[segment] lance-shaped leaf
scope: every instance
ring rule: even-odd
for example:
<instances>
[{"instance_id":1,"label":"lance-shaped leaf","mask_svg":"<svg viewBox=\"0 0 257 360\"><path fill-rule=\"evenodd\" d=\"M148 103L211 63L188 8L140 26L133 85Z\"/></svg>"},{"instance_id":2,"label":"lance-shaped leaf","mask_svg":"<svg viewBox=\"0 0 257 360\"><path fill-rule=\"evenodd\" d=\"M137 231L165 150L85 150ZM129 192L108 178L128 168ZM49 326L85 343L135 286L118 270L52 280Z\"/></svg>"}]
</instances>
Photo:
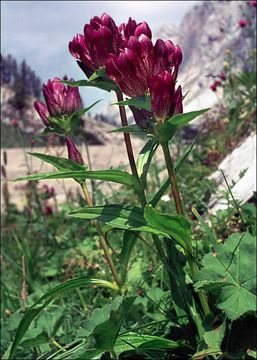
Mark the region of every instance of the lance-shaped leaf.
<instances>
[{"instance_id":1,"label":"lance-shaped leaf","mask_svg":"<svg viewBox=\"0 0 257 360\"><path fill-rule=\"evenodd\" d=\"M82 165L72 160L60 157L57 157L49 155L38 153L31 153L29 152L27 153L43 161L52 165L58 170L62 172L65 172L69 170L79 171L81 170L85 171L86 168L85 165Z\"/></svg>"},{"instance_id":2,"label":"lance-shaped leaf","mask_svg":"<svg viewBox=\"0 0 257 360\"><path fill-rule=\"evenodd\" d=\"M234 320L246 313L250 311L256 311L256 267L253 265L256 260L256 239L247 232L242 234L233 234L226 240L224 244L216 244L213 252L206 255L203 260L203 267L195 278L195 286L196 292L203 289L217 292L218 288L220 291L217 306L226 314L229 319Z\"/></svg>"},{"instance_id":3,"label":"lance-shaped leaf","mask_svg":"<svg viewBox=\"0 0 257 360\"><path fill-rule=\"evenodd\" d=\"M138 109L144 109L148 111L152 111L151 110L150 96L138 96L140 97L136 97L122 101L115 103L111 104L113 105L126 106L133 106L137 108Z\"/></svg>"},{"instance_id":4,"label":"lance-shaped leaf","mask_svg":"<svg viewBox=\"0 0 257 360\"><path fill-rule=\"evenodd\" d=\"M120 255L120 263L121 267L120 272L121 281L122 285L125 284L128 268L129 261L137 239L138 237L138 233L134 233L130 231L124 231L122 243L122 247Z\"/></svg>"},{"instance_id":5,"label":"lance-shaped leaf","mask_svg":"<svg viewBox=\"0 0 257 360\"><path fill-rule=\"evenodd\" d=\"M167 234L171 237L175 239L182 247L192 254L191 237L191 228L190 223L184 216L180 215L170 215L158 212L150 205L145 207L144 216L148 223L150 225L154 228Z\"/></svg>"},{"instance_id":6,"label":"lance-shaped leaf","mask_svg":"<svg viewBox=\"0 0 257 360\"><path fill-rule=\"evenodd\" d=\"M61 172L55 173L51 172L47 173L41 173L24 176L11 181L31 180L30 181L34 180L51 179L58 179L73 178L78 180L93 179L97 180L108 181L117 183L132 187L138 187L139 185L137 181L133 176L126 172L118 170L107 170L89 171L82 170L78 171Z\"/></svg>"},{"instance_id":7,"label":"lance-shaped leaf","mask_svg":"<svg viewBox=\"0 0 257 360\"><path fill-rule=\"evenodd\" d=\"M147 141L147 142L142 149L139 154L136 163L138 174L144 184L145 182L147 173L150 163L155 152L158 147L158 143L157 142L151 139Z\"/></svg>"},{"instance_id":8,"label":"lance-shaped leaf","mask_svg":"<svg viewBox=\"0 0 257 360\"><path fill-rule=\"evenodd\" d=\"M77 87L84 87L82 86L91 87L95 87L109 92L113 90L115 91L117 90L117 86L116 85L113 81L109 80L104 80L96 79L91 81L87 80L72 81L68 81L64 80L61 82L70 86Z\"/></svg>"},{"instance_id":9,"label":"lance-shaped leaf","mask_svg":"<svg viewBox=\"0 0 257 360\"><path fill-rule=\"evenodd\" d=\"M114 132L133 133L137 133L137 134L139 133L144 134L143 130L139 128L137 124L130 124L132 125L116 128L107 132L111 133Z\"/></svg>"},{"instance_id":10,"label":"lance-shaped leaf","mask_svg":"<svg viewBox=\"0 0 257 360\"><path fill-rule=\"evenodd\" d=\"M108 288L117 292L119 292L118 287L114 284L110 282L104 280L96 279L88 277L79 277L67 281L63 283L56 286L48 291L33 304L29 307L21 321L16 332L15 337L10 350L9 359L12 359L19 344L34 318L45 308L50 304L53 299L62 294L68 291L81 287L100 286Z\"/></svg>"},{"instance_id":11,"label":"lance-shaped leaf","mask_svg":"<svg viewBox=\"0 0 257 360\"><path fill-rule=\"evenodd\" d=\"M78 110L78 111L73 113L70 118L71 123L73 123L87 112L98 103L102 100L99 100L93 103L93 104L86 108Z\"/></svg>"},{"instance_id":12,"label":"lance-shaped leaf","mask_svg":"<svg viewBox=\"0 0 257 360\"><path fill-rule=\"evenodd\" d=\"M141 181L143 187L146 188L147 182L147 175L150 164L153 157L158 147L158 143L151 139L147 141L147 142L142 149L139 154L136 163L138 174Z\"/></svg>"},{"instance_id":13,"label":"lance-shaped leaf","mask_svg":"<svg viewBox=\"0 0 257 360\"><path fill-rule=\"evenodd\" d=\"M105 68L102 68L98 69L92 74L88 80L91 81L101 78L102 79L107 77L106 73Z\"/></svg>"},{"instance_id":14,"label":"lance-shaped leaf","mask_svg":"<svg viewBox=\"0 0 257 360\"><path fill-rule=\"evenodd\" d=\"M104 223L116 228L127 230L136 231L143 231L148 232L154 234L161 234L167 236L169 235L161 230L155 228L148 224L143 215L143 209L135 207L130 208L125 206L117 205L107 205L105 206L96 206L83 208L72 211L69 215L73 217L86 219L91 220L97 220Z\"/></svg>"},{"instance_id":15,"label":"lance-shaped leaf","mask_svg":"<svg viewBox=\"0 0 257 360\"><path fill-rule=\"evenodd\" d=\"M170 123L169 124L179 127L183 126L190 122L199 116L210 110L210 108L206 108L206 109L199 110L186 113L183 113L177 114L173 116L170 119L166 120Z\"/></svg>"}]
</instances>

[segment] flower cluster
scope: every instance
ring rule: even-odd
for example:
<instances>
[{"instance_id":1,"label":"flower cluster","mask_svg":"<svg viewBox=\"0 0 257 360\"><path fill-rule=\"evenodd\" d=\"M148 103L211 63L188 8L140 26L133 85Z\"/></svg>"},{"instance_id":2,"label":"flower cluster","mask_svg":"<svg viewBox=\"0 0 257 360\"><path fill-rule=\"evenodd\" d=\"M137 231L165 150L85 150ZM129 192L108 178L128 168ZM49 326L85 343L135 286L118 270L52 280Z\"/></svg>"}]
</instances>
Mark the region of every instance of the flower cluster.
<instances>
[{"instance_id":1,"label":"flower cluster","mask_svg":"<svg viewBox=\"0 0 257 360\"><path fill-rule=\"evenodd\" d=\"M54 126L58 123L59 127L62 122L62 116L64 119L68 117L81 109L81 100L78 88L64 85L59 78L56 77L52 80L48 80L47 84L43 86L43 92L46 104L39 101L35 101L34 105L42 121L45 126ZM69 136L66 136L66 142L68 153L68 158L80 164L84 164L82 157L79 151L76 147L72 140ZM57 116L57 120L52 119Z\"/></svg>"},{"instance_id":2,"label":"flower cluster","mask_svg":"<svg viewBox=\"0 0 257 360\"><path fill-rule=\"evenodd\" d=\"M144 96L150 94L151 111L131 107L136 122L142 129L148 129L149 119L164 123L166 119L178 113L183 112L182 99L183 99L181 85L176 89L177 76L182 60L182 52L179 46L174 44L169 40L158 39L153 43L151 30L146 22L137 23L134 19L129 18L128 22L117 26L112 18L104 13L99 17L95 16L84 27L84 33L76 35L69 43L69 50L88 78L97 70L104 69L105 71L103 76L115 82L121 92L130 97ZM84 163L79 151L70 137L72 115L81 109L81 101L78 88L64 85L57 76L53 80L49 80L43 87L45 102L35 101L35 107L44 125L58 133L65 135L69 159L73 160L80 164Z\"/></svg>"},{"instance_id":3,"label":"flower cluster","mask_svg":"<svg viewBox=\"0 0 257 360\"><path fill-rule=\"evenodd\" d=\"M209 86L211 90L215 92L217 89L217 87L221 86L222 82L225 82L227 78L226 73L223 71L221 72L216 76L221 80L217 80L217 79Z\"/></svg>"},{"instance_id":4,"label":"flower cluster","mask_svg":"<svg viewBox=\"0 0 257 360\"><path fill-rule=\"evenodd\" d=\"M173 44L170 40L164 41L160 38L153 44L151 30L146 22L138 23L130 17L127 24L123 23L118 27L109 15L104 14L100 17L94 17L84 28L84 34L77 34L69 44L70 53L78 60L79 65L89 77L93 71L101 68L105 68L107 76L116 83L121 91L126 95L130 97L143 96L150 92L151 100L153 107L152 111L155 118L163 121L165 117L173 115L175 110L182 111L182 102L181 87L175 92L175 85L177 78L179 67L182 61L182 53L180 47Z\"/></svg>"}]
</instances>

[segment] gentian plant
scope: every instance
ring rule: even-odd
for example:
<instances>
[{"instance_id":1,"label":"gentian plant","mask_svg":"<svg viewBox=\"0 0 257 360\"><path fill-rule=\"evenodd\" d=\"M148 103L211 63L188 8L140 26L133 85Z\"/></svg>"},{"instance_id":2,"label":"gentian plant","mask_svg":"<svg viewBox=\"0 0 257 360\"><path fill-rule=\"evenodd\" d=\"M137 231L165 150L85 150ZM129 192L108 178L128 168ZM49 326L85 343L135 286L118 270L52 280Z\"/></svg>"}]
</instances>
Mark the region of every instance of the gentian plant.
<instances>
[{"instance_id":1,"label":"gentian plant","mask_svg":"<svg viewBox=\"0 0 257 360\"><path fill-rule=\"evenodd\" d=\"M69 216L90 221L95 225L103 254L110 270L111 280L82 277L70 279L48 291L27 310L17 330L16 335L8 354L10 358L15 358L15 352L33 319L54 299L64 292L82 287L105 287L116 294L112 303L93 314L90 324L82 329L83 338L74 339L74 348L64 349L56 359L76 358L83 359L222 359L237 359L231 347L234 329L240 320L256 311L255 270L246 257L255 251L252 233L234 234L222 245L194 208L193 213L208 234L207 252L200 260L196 242L192 240L191 223L186 214L177 179L177 174L193 148L194 143L188 148L183 156L174 163L170 153L170 146L175 133L188 123L210 109L183 113L183 87L177 84L182 55L180 47L169 40L159 39L153 44L151 30L146 22L138 23L129 17L128 23L117 26L110 16L104 14L100 17L94 17L84 28L84 34L77 34L69 44L69 50L88 79L77 81L60 80L56 78L44 85L43 90L46 104L36 101L35 106L46 129L45 134L53 132L65 137L68 151L68 159L35 153L30 154L55 166L58 171L51 173L39 173L16 179L21 180L59 179L72 178L81 186L85 200L85 207L71 210ZM122 126L112 131L124 133L124 141L131 172L112 169L89 171L72 138L72 130L80 116L91 107L82 110L78 86L91 86L115 92L119 109ZM169 311L165 314L164 331L159 337L136 332L136 319L130 327L126 322L127 315L132 313L138 293L129 286L128 275L132 251L142 239L159 259L163 270L165 287L169 292ZM131 204L94 204L87 183L89 179L118 183L133 190L138 202ZM148 194L147 177L153 156L160 145L167 169L167 178L153 197ZM103 225L109 229L119 229L123 231L122 247L116 256L106 239L107 233ZM163 213L158 210L159 200L170 187L175 213ZM135 161L130 135L134 133L145 135L146 143ZM239 353L242 359L254 353L254 348L251 343ZM134 116L135 124L128 125L125 106L129 106Z\"/></svg>"}]
</instances>

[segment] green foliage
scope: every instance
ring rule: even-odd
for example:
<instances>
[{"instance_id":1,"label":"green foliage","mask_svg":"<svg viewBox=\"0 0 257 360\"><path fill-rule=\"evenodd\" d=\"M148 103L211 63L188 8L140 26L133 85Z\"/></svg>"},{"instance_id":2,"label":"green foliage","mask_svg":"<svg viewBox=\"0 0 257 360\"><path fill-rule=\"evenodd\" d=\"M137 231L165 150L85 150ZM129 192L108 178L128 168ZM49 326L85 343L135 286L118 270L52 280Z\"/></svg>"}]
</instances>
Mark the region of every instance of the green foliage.
<instances>
[{"instance_id":1,"label":"green foliage","mask_svg":"<svg viewBox=\"0 0 257 360\"><path fill-rule=\"evenodd\" d=\"M82 86L91 87L96 87L102 90L108 91L109 92L113 90L117 90L115 83L110 80L98 78L99 79L91 80L85 80L73 81L69 81L63 80L62 82L67 85L75 87L84 87Z\"/></svg>"},{"instance_id":2,"label":"green foliage","mask_svg":"<svg viewBox=\"0 0 257 360\"><path fill-rule=\"evenodd\" d=\"M226 321L224 321L221 325L216 327L216 328L205 332L203 337L204 339L205 345L205 349L198 351L193 357L193 359L197 360L198 358L199 360L206 356L211 355L216 357L217 356L222 355L223 352L221 348L222 342L224 338L225 334L226 326Z\"/></svg>"},{"instance_id":3,"label":"green foliage","mask_svg":"<svg viewBox=\"0 0 257 360\"><path fill-rule=\"evenodd\" d=\"M79 170L75 170L67 171L67 166L64 171L61 171L57 173L49 172L51 173L39 173L25 176L12 180L17 181L27 180L31 181L49 179L63 179L72 178L78 180L92 179L109 181L113 182L118 183L132 187L138 187L138 182L128 173L123 171L117 170L103 170L93 171ZM60 164L56 165L60 168Z\"/></svg>"},{"instance_id":4,"label":"green foliage","mask_svg":"<svg viewBox=\"0 0 257 360\"><path fill-rule=\"evenodd\" d=\"M156 229L147 223L143 215L142 209L137 207L130 208L125 206L118 205L114 205L97 206L84 208L72 211L69 215L75 218L90 219L94 219L109 225L116 228L133 231L143 231L148 232L154 234L160 234L167 235L166 233L160 230Z\"/></svg>"},{"instance_id":5,"label":"green foliage","mask_svg":"<svg viewBox=\"0 0 257 360\"><path fill-rule=\"evenodd\" d=\"M177 127L179 127L183 126L187 124L196 118L202 115L211 109L209 108L205 108L207 109L197 110L199 111L194 111L187 113L177 114L170 118L168 121L171 125L173 125Z\"/></svg>"},{"instance_id":6,"label":"green foliage","mask_svg":"<svg viewBox=\"0 0 257 360\"><path fill-rule=\"evenodd\" d=\"M21 321L17 329L14 341L13 341L9 357L10 359L14 356L16 349L28 328L34 318L58 296L63 293L84 286L103 286L113 290L118 291L118 288L113 284L109 282L102 280L83 277L81 278L75 278L68 281L55 287L47 292L41 297L29 308L24 316Z\"/></svg>"},{"instance_id":7,"label":"green foliage","mask_svg":"<svg viewBox=\"0 0 257 360\"><path fill-rule=\"evenodd\" d=\"M85 170L86 168L86 166L80 164L72 160L60 157L57 157L49 155L38 153L27 153L43 161L52 165L58 170L61 172L65 172L67 170L74 171Z\"/></svg>"},{"instance_id":8,"label":"green foliage","mask_svg":"<svg viewBox=\"0 0 257 360\"><path fill-rule=\"evenodd\" d=\"M136 97L115 103L112 105L127 106L133 106L139 109L144 109L148 111L151 111L150 96L148 95L146 96L144 96Z\"/></svg>"},{"instance_id":9,"label":"green foliage","mask_svg":"<svg viewBox=\"0 0 257 360\"><path fill-rule=\"evenodd\" d=\"M226 315L229 319L234 320L248 312L252 311L256 311L256 269L249 260L252 254L256 254L256 239L247 232L242 234L233 234L226 240L224 244L216 245L214 251L204 256L203 263L203 267L195 278L195 289L198 291L202 289L209 290L217 295L217 305Z\"/></svg>"},{"instance_id":10,"label":"green foliage","mask_svg":"<svg viewBox=\"0 0 257 360\"><path fill-rule=\"evenodd\" d=\"M192 250L190 241L191 233L190 227L191 229L190 223L184 216L178 215L170 215L161 213L157 211L150 205L145 208L144 216L150 226L151 225L154 229L161 231L160 232L168 234L172 238L173 238L187 251L192 255Z\"/></svg>"},{"instance_id":11,"label":"green foliage","mask_svg":"<svg viewBox=\"0 0 257 360\"><path fill-rule=\"evenodd\" d=\"M220 114L218 120L209 122L210 112L203 123L203 133L187 148L180 129L210 109L175 115L163 123L150 120L148 140L138 156L136 164L138 176L125 170L104 170L88 171L87 167L67 159L36 153L30 154L54 166L59 172L29 175L15 180L28 180L31 188L27 209L22 213L10 204L4 223L2 317L4 337L1 350L2 358L73 359L161 359L247 359L256 356L256 344L253 339L256 319L256 272L252 260L256 250L254 235L256 228L255 206L251 204L233 207L228 200L228 209L213 216L208 214L208 202L215 185L208 177L229 150L254 128L252 120L256 101L255 72L243 71L236 73L230 72L224 88L224 98L228 102L227 109ZM93 206L85 207L83 198L79 194L75 200L68 199L61 210L56 207L51 216L46 215L44 197L37 188L37 180L60 179L72 178L82 185L87 178L93 181ZM170 188L170 182L163 177L162 171L167 169L155 154L159 144L163 147L167 166L176 173L186 211L191 217L176 215L174 201L166 202L162 197ZM119 91L115 83L107 77L104 69L99 69L87 80L63 82L72 86L91 86L108 91ZM64 134L77 127L79 118L91 108L86 108L67 118L51 118L52 125L44 133L58 132ZM131 106L151 111L150 95L115 103L120 106ZM114 182L123 186L109 194L99 191L99 182ZM113 132L135 133L145 139L145 132L134 124L114 130ZM169 152L171 142L177 145L171 159Z\"/></svg>"},{"instance_id":12,"label":"green foliage","mask_svg":"<svg viewBox=\"0 0 257 360\"><path fill-rule=\"evenodd\" d=\"M120 328L124 321L136 297L123 298L125 297L121 296L113 300L111 304L106 304L103 308L94 310L90 319L84 322L81 329L78 330L78 337L86 337L93 336L96 349L99 349L103 351L112 351L114 347Z\"/></svg>"}]
</instances>

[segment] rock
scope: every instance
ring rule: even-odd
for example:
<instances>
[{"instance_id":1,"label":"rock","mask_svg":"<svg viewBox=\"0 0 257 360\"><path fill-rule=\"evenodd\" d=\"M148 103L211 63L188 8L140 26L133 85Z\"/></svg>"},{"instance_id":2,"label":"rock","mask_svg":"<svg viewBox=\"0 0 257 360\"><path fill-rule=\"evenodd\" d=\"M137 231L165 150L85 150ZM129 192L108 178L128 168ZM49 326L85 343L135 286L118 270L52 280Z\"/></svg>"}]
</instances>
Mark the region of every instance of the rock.
<instances>
[{"instance_id":1,"label":"rock","mask_svg":"<svg viewBox=\"0 0 257 360\"><path fill-rule=\"evenodd\" d=\"M223 170L228 183L230 185L234 198L242 203L244 203L251 199L255 190L256 192L256 134L252 134L238 147L221 162L218 168ZM213 179L218 183L217 191L210 197L209 206L211 213L215 214L218 210L222 210L228 207L224 202L224 196L220 202L218 195L221 191L228 190L224 179L220 171L217 171L208 178Z\"/></svg>"}]
</instances>

